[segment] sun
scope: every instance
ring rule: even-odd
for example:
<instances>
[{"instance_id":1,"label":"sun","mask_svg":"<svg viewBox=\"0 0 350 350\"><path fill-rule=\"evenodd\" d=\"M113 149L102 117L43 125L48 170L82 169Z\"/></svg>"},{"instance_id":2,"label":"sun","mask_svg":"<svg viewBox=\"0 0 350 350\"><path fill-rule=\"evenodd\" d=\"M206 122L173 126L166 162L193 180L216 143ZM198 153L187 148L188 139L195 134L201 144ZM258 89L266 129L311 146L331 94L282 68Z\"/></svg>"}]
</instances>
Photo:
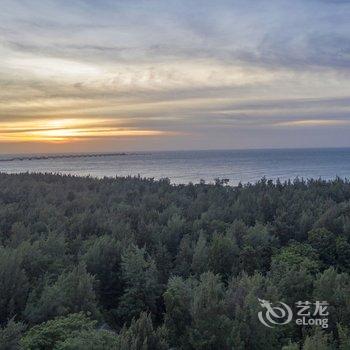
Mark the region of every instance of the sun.
<instances>
[{"instance_id":1,"label":"sun","mask_svg":"<svg viewBox=\"0 0 350 350\"><path fill-rule=\"evenodd\" d=\"M165 132L157 130L152 130L124 127L114 120L86 119L54 119L5 123L0 123L0 141L9 142L34 142L65 143L83 139L104 138L108 137L145 136L156 136L166 134Z\"/></svg>"}]
</instances>

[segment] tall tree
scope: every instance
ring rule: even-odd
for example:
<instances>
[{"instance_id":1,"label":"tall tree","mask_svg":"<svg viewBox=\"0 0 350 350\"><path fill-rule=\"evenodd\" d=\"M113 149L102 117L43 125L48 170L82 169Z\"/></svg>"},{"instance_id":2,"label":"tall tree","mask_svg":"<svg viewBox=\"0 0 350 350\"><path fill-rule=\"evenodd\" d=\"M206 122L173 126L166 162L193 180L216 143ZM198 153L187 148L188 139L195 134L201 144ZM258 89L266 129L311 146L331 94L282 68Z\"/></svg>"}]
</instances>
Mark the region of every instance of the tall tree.
<instances>
[{"instance_id":1,"label":"tall tree","mask_svg":"<svg viewBox=\"0 0 350 350\"><path fill-rule=\"evenodd\" d=\"M161 290L158 281L158 272L154 260L147 254L145 249L132 246L122 255L122 274L125 285L124 293L121 297L118 309L118 314L124 322L129 322L132 318L137 317L143 311L150 311L155 313L157 309L157 300L161 294Z\"/></svg>"},{"instance_id":2,"label":"tall tree","mask_svg":"<svg viewBox=\"0 0 350 350\"><path fill-rule=\"evenodd\" d=\"M168 285L164 295L164 299L166 311L164 321L164 323L168 332L169 341L171 345L181 348L186 348L188 345L188 332L192 322L191 307L191 303L193 296L193 288L195 282L189 279L187 280L177 276L169 279Z\"/></svg>"},{"instance_id":3,"label":"tall tree","mask_svg":"<svg viewBox=\"0 0 350 350\"><path fill-rule=\"evenodd\" d=\"M133 319L129 328L124 327L119 335L118 344L117 350L166 350L169 348L161 329L156 330L154 329L151 317L149 314L142 312L138 319Z\"/></svg>"},{"instance_id":4,"label":"tall tree","mask_svg":"<svg viewBox=\"0 0 350 350\"><path fill-rule=\"evenodd\" d=\"M211 349L215 348L220 349L232 349L229 343L228 335L231 328L231 320L227 317L224 303L225 291L224 286L219 275L215 275L211 272L206 272L201 275L199 284L194 290L191 305L192 324L189 333L189 342L193 349Z\"/></svg>"},{"instance_id":5,"label":"tall tree","mask_svg":"<svg viewBox=\"0 0 350 350\"><path fill-rule=\"evenodd\" d=\"M61 316L82 311L88 312L96 317L99 317L99 312L97 304L96 297L94 290L94 277L86 271L85 265L81 264L73 268L71 272L66 272L60 275L55 283L51 284L47 283L44 287L38 298L36 296L36 291L33 292L26 308L25 313L29 321L37 323L50 319L57 316Z\"/></svg>"},{"instance_id":6,"label":"tall tree","mask_svg":"<svg viewBox=\"0 0 350 350\"><path fill-rule=\"evenodd\" d=\"M0 325L6 322L15 315L21 315L24 309L28 295L29 287L28 280L24 271L21 266L21 260L16 251L0 247Z\"/></svg>"},{"instance_id":7,"label":"tall tree","mask_svg":"<svg viewBox=\"0 0 350 350\"><path fill-rule=\"evenodd\" d=\"M26 327L25 326L22 322L15 322L14 318L11 318L3 328L0 327L0 349L3 350L16 350L20 348L20 347L19 343L23 333L24 333Z\"/></svg>"}]
</instances>

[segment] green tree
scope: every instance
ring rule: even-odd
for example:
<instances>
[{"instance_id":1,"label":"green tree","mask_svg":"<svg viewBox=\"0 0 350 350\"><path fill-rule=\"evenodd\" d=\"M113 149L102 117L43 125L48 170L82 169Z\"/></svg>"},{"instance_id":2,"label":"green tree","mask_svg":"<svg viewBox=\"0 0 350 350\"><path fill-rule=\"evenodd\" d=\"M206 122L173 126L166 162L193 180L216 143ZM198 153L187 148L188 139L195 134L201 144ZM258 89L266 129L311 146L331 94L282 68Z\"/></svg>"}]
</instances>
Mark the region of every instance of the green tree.
<instances>
[{"instance_id":1,"label":"green tree","mask_svg":"<svg viewBox=\"0 0 350 350\"><path fill-rule=\"evenodd\" d=\"M192 263L192 270L198 275L208 270L208 251L209 251L205 234L202 231L199 236L198 240L195 246L194 251Z\"/></svg>"},{"instance_id":2,"label":"green tree","mask_svg":"<svg viewBox=\"0 0 350 350\"><path fill-rule=\"evenodd\" d=\"M299 350L300 348L298 344L294 343L291 343L287 345L282 347L282 350Z\"/></svg>"},{"instance_id":3,"label":"green tree","mask_svg":"<svg viewBox=\"0 0 350 350\"><path fill-rule=\"evenodd\" d=\"M215 234L209 248L209 269L215 273L218 273L226 279L231 276L234 264L238 264L238 247L234 241L230 237L222 235Z\"/></svg>"},{"instance_id":4,"label":"green tree","mask_svg":"<svg viewBox=\"0 0 350 350\"><path fill-rule=\"evenodd\" d=\"M350 275L346 273L342 273L338 274L335 269L331 267L318 275L314 283L314 288L313 297L315 300L326 301L330 304L327 309L329 313L328 317L331 330L335 330L338 323L345 325L350 324L350 302L349 298L350 288Z\"/></svg>"},{"instance_id":5,"label":"green tree","mask_svg":"<svg viewBox=\"0 0 350 350\"><path fill-rule=\"evenodd\" d=\"M259 311L261 311L261 307L258 299L264 299L275 302L281 299L275 286L271 286L270 281L259 273L249 276L245 273L232 279L229 284L227 290L225 303L228 315L233 320L231 330L229 334L233 349L238 350L252 349L256 350L277 349L279 344L279 330L275 328L271 329L263 325L259 320L257 316Z\"/></svg>"},{"instance_id":6,"label":"green tree","mask_svg":"<svg viewBox=\"0 0 350 350\"><path fill-rule=\"evenodd\" d=\"M171 252L172 256L175 256L180 242L185 230L185 220L179 214L175 214L168 220L167 225L164 229L164 234L166 238L168 249Z\"/></svg>"},{"instance_id":7,"label":"green tree","mask_svg":"<svg viewBox=\"0 0 350 350\"><path fill-rule=\"evenodd\" d=\"M122 257L122 274L125 285L124 293L121 297L118 309L118 313L122 320L127 322L136 317L143 311L147 311L156 312L156 302L161 293L160 286L158 282L158 272L154 261L146 252L144 248L140 248L133 246L124 253Z\"/></svg>"},{"instance_id":8,"label":"green tree","mask_svg":"<svg viewBox=\"0 0 350 350\"><path fill-rule=\"evenodd\" d=\"M56 344L53 350L122 350L118 344L119 340L118 335L110 331L104 330L98 330L95 329L91 330L86 330L73 332L72 334L63 341Z\"/></svg>"},{"instance_id":9,"label":"green tree","mask_svg":"<svg viewBox=\"0 0 350 350\"><path fill-rule=\"evenodd\" d=\"M336 237L333 233L328 230L324 228L319 228L311 230L308 234L308 240L312 246L319 254L321 260L325 266L336 265L337 258L336 249Z\"/></svg>"},{"instance_id":10,"label":"green tree","mask_svg":"<svg viewBox=\"0 0 350 350\"><path fill-rule=\"evenodd\" d=\"M77 335L79 333L84 331L93 332L96 326L96 321L92 320L83 313L76 313L78 314L73 314L63 317L59 317L35 326L28 331L21 340L20 344L22 350L50 350L55 349L58 344L62 343L67 339Z\"/></svg>"},{"instance_id":11,"label":"green tree","mask_svg":"<svg viewBox=\"0 0 350 350\"><path fill-rule=\"evenodd\" d=\"M297 301L302 300L310 300L312 296L313 284L316 272L320 269L320 264L317 257L317 254L313 248L306 244L294 243L280 250L272 259L271 268L268 274L273 285L277 287L285 302L292 305Z\"/></svg>"},{"instance_id":12,"label":"green tree","mask_svg":"<svg viewBox=\"0 0 350 350\"><path fill-rule=\"evenodd\" d=\"M185 235L182 239L179 246L179 250L175 260L174 273L178 275L180 275L184 277L188 277L190 275L191 271L191 265L193 258L194 249L193 247L193 243L190 235Z\"/></svg>"},{"instance_id":13,"label":"green tree","mask_svg":"<svg viewBox=\"0 0 350 350\"><path fill-rule=\"evenodd\" d=\"M102 236L93 240L86 252L81 259L86 265L86 270L96 277L98 283L97 292L101 305L107 310L111 310L116 308L123 289L123 283L121 273L121 249L120 244L114 238L107 236Z\"/></svg>"},{"instance_id":14,"label":"green tree","mask_svg":"<svg viewBox=\"0 0 350 350\"><path fill-rule=\"evenodd\" d=\"M25 326L22 322L15 322L13 317L7 323L3 328L0 328L0 349L3 350L15 350L19 349L19 342L22 335L26 327Z\"/></svg>"},{"instance_id":15,"label":"green tree","mask_svg":"<svg viewBox=\"0 0 350 350\"><path fill-rule=\"evenodd\" d=\"M239 270L247 272L248 274L252 274L257 271L267 272L270 267L270 262L272 253L272 249L275 244L275 239L270 232L269 227L262 224L258 223L251 227L247 230L247 234L243 237L243 241L244 245L239 257L240 263Z\"/></svg>"},{"instance_id":16,"label":"green tree","mask_svg":"<svg viewBox=\"0 0 350 350\"><path fill-rule=\"evenodd\" d=\"M50 235L41 237L32 243L25 241L18 246L17 251L21 259L21 265L25 272L32 286L39 279L45 275L56 279L60 273L62 273L69 263L69 258L67 252L67 244L64 236L60 234L48 234Z\"/></svg>"},{"instance_id":17,"label":"green tree","mask_svg":"<svg viewBox=\"0 0 350 350\"><path fill-rule=\"evenodd\" d=\"M21 266L21 260L16 251L0 247L0 325L5 323L7 320L15 315L21 315L24 309L28 294L29 288L28 280Z\"/></svg>"},{"instance_id":18,"label":"green tree","mask_svg":"<svg viewBox=\"0 0 350 350\"><path fill-rule=\"evenodd\" d=\"M22 222L16 222L12 225L11 230L11 234L10 241L9 245L14 248L21 244L24 240L25 241L29 239L29 231Z\"/></svg>"},{"instance_id":19,"label":"green tree","mask_svg":"<svg viewBox=\"0 0 350 350\"><path fill-rule=\"evenodd\" d=\"M350 348L350 331L348 327L338 324L337 329L339 337L339 350L349 350Z\"/></svg>"},{"instance_id":20,"label":"green tree","mask_svg":"<svg viewBox=\"0 0 350 350\"><path fill-rule=\"evenodd\" d=\"M225 291L224 286L219 275L215 275L211 272L206 272L201 275L199 284L195 287L191 304L192 325L189 331L189 342L194 349L232 349L227 339L229 339L228 335L231 328L231 324L230 320L226 315L225 305L224 303Z\"/></svg>"},{"instance_id":21,"label":"green tree","mask_svg":"<svg viewBox=\"0 0 350 350\"><path fill-rule=\"evenodd\" d=\"M129 328L124 327L119 335L118 344L118 350L166 350L169 348L167 344L161 329L156 330L154 329L151 317L149 314L142 312L138 319L133 319Z\"/></svg>"},{"instance_id":22,"label":"green tree","mask_svg":"<svg viewBox=\"0 0 350 350\"><path fill-rule=\"evenodd\" d=\"M345 237L337 237L336 240L336 247L337 265L340 270L346 272L350 273L350 244Z\"/></svg>"},{"instance_id":23,"label":"green tree","mask_svg":"<svg viewBox=\"0 0 350 350\"><path fill-rule=\"evenodd\" d=\"M302 350L330 350L334 349L331 343L330 338L330 337L321 331L320 330L316 330L314 334L314 335L306 337Z\"/></svg>"},{"instance_id":24,"label":"green tree","mask_svg":"<svg viewBox=\"0 0 350 350\"><path fill-rule=\"evenodd\" d=\"M94 290L94 277L87 272L85 266L82 264L77 265L71 272L62 273L54 284L46 284L38 299L34 292L28 303L25 312L28 319L32 322L41 322L57 316L61 316L82 311L88 312L97 317L99 316L99 312L96 300L96 296Z\"/></svg>"},{"instance_id":25,"label":"green tree","mask_svg":"<svg viewBox=\"0 0 350 350\"><path fill-rule=\"evenodd\" d=\"M194 283L190 280L184 280L183 278L175 276L169 279L168 285L164 295L164 299L166 311L164 323L168 331L169 343L173 346L185 348L185 345L188 344L188 332L192 319L190 309L191 311L191 301L193 297L193 289Z\"/></svg>"}]
</instances>

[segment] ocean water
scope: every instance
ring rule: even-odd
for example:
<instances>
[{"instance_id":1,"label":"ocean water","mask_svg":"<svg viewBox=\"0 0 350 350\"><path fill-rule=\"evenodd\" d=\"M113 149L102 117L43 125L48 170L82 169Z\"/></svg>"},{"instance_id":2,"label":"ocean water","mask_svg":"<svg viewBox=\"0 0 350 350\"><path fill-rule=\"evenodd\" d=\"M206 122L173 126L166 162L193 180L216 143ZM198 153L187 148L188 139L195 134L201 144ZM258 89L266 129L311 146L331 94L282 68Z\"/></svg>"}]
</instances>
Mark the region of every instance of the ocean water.
<instances>
[{"instance_id":1,"label":"ocean water","mask_svg":"<svg viewBox=\"0 0 350 350\"><path fill-rule=\"evenodd\" d=\"M194 151L145 152L118 154L108 154L96 156L79 156L55 158L24 158L20 159L16 156L0 156L0 172L12 173L29 172L34 172L70 174L85 176L89 175L94 177L138 175L158 179L167 177L176 184L193 182L197 183L202 179L208 182L213 182L215 178L229 178L231 186L240 183L256 182L263 177L274 180L278 178L282 180L293 179L297 177L304 178L316 178L331 179L337 176L344 178L350 178L350 148L335 149L290 149L258 150L228 150Z\"/></svg>"}]
</instances>

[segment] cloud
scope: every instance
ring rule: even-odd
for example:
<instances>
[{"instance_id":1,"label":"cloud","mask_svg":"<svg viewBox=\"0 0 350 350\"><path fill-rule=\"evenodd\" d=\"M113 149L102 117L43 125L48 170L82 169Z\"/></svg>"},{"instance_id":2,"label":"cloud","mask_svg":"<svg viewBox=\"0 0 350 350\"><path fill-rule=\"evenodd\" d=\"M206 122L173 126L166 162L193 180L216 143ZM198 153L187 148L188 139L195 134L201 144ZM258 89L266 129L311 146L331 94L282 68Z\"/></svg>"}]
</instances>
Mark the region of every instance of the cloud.
<instances>
[{"instance_id":1,"label":"cloud","mask_svg":"<svg viewBox=\"0 0 350 350\"><path fill-rule=\"evenodd\" d=\"M112 137L137 137L160 136L169 136L174 133L159 130L155 130L136 127L128 127L121 122L117 122L114 120L88 119L63 119L47 120L39 120L24 122L17 122L13 123L0 122L0 142L72 142L72 141Z\"/></svg>"},{"instance_id":2,"label":"cloud","mask_svg":"<svg viewBox=\"0 0 350 350\"><path fill-rule=\"evenodd\" d=\"M310 119L308 120L304 120L290 121L275 123L274 126L279 126L298 127L302 127L309 126L307 127L320 126L349 126L350 124L350 120L325 119Z\"/></svg>"},{"instance_id":3,"label":"cloud","mask_svg":"<svg viewBox=\"0 0 350 350\"><path fill-rule=\"evenodd\" d=\"M211 141L229 145L234 134L237 139L231 145L236 147L236 143L259 142L244 133L237 135L238 130L251 130L262 146L268 143L275 128L312 129L319 135L319 127L347 127L350 98L349 62L350 46L350 2L317 0L303 1L272 0L267 2L248 0L199 1L145 1L39 0L2 0L0 7L0 123L19 123L74 119L100 120L109 125L113 121L133 130L149 130L181 134L182 145L187 134L189 144L206 148L206 142ZM187 131L197 136L190 139ZM294 142L292 133L287 140ZM175 146L172 139L167 146Z\"/></svg>"}]
</instances>

